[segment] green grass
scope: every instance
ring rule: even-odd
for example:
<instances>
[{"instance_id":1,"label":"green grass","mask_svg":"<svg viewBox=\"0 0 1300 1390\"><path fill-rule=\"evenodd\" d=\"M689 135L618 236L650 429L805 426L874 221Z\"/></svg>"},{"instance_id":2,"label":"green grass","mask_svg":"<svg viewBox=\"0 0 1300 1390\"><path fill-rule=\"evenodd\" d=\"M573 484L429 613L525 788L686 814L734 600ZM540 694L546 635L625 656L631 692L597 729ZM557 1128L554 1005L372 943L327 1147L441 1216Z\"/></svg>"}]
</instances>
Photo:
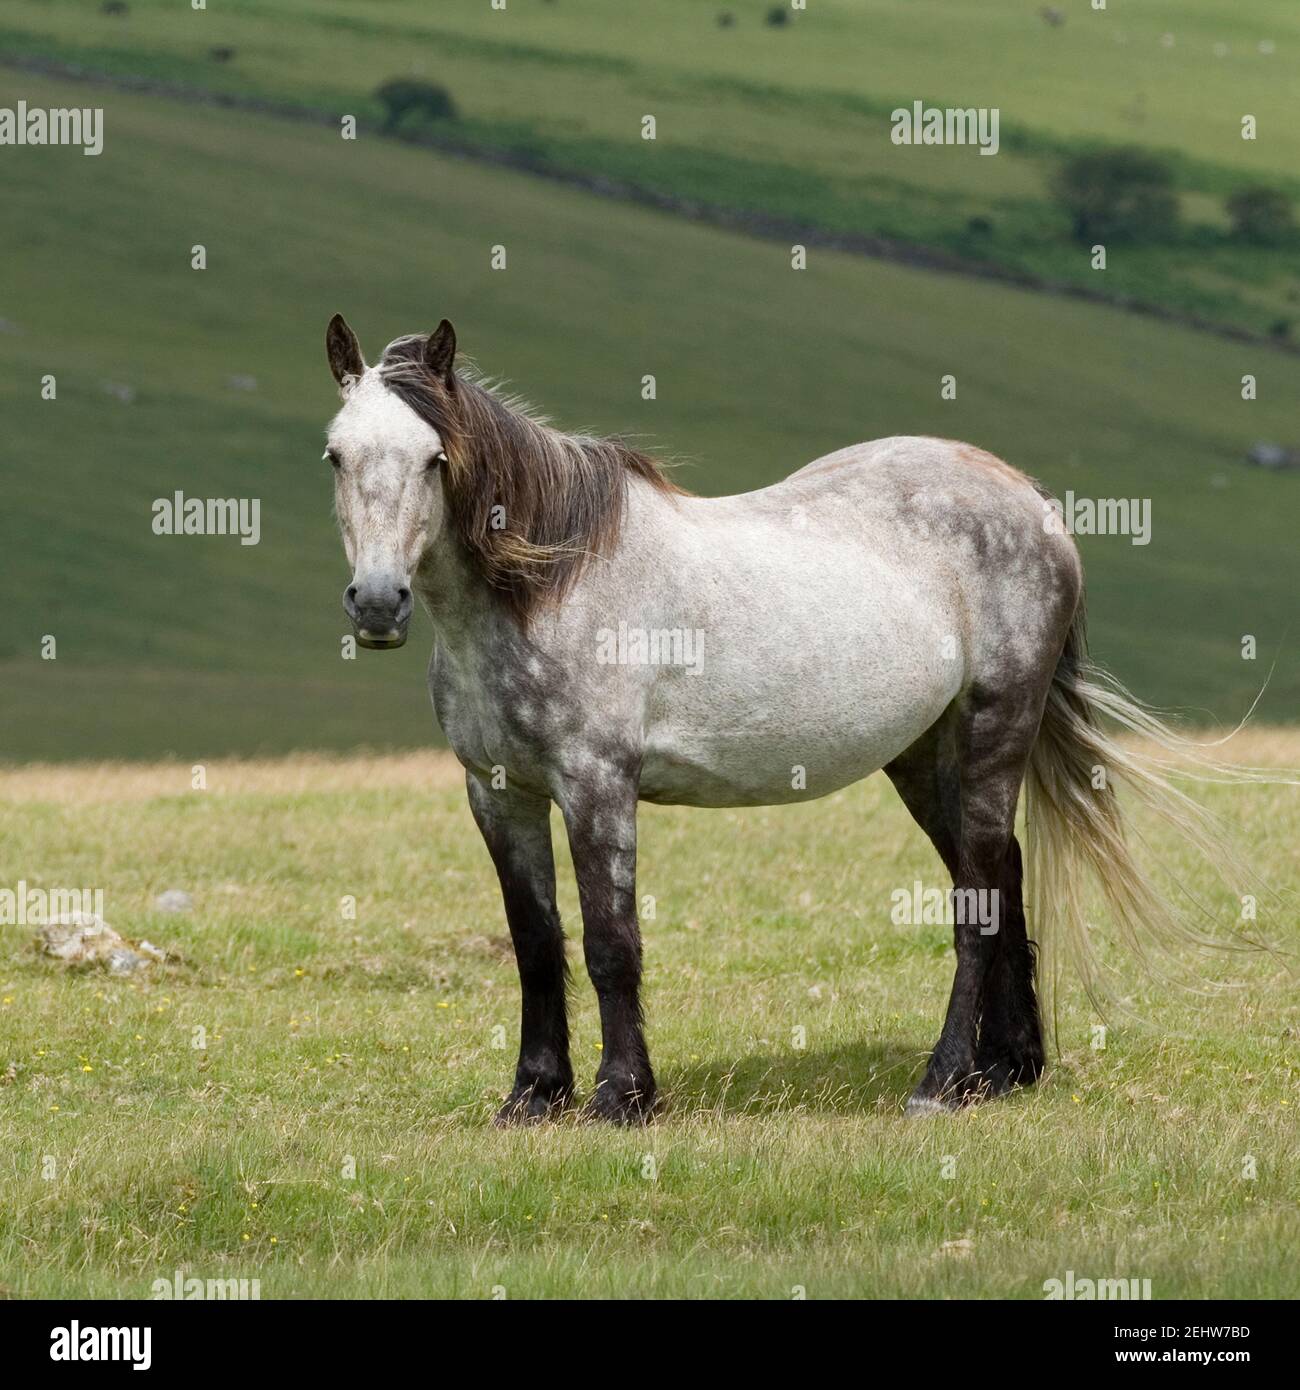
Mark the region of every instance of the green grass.
<instances>
[{"instance_id":1,"label":"green grass","mask_svg":"<svg viewBox=\"0 0 1300 1390\"><path fill-rule=\"evenodd\" d=\"M658 1123L637 1132L565 1122L519 1133L489 1126L512 1073L519 997L494 879L447 754L374 761L209 766L207 792L191 792L189 766L36 768L0 776L10 875L47 887L103 887L108 921L179 953L180 961L148 981L69 972L29 947L29 928L3 927L0 1014L0 1286L16 1296L147 1296L155 1278L260 1278L262 1296L591 1296L932 1296L1040 1298L1049 1277L1149 1277L1155 1298L1296 1297L1300 1186L1294 1159L1300 1084L1294 979L1276 958L1217 956L1201 967L1209 978L1240 977L1243 989L1208 1000L1150 983L1127 967L1129 1020L1114 1018L1101 1050L1077 990L1062 997L1059 1056L1037 1090L951 1118L909 1123L900 1111L936 1034L952 973L946 929L890 922L891 891L938 880L938 861L881 777L805 807L736 812L642 808L639 892L656 900L645 926L649 1038L667 1108ZM1264 879L1290 895L1272 934L1294 951L1297 811L1293 788L1211 789ZM574 938L574 1059L580 1086L590 1087L599 1059L598 1019L581 961L572 874L557 833L562 909ZM1156 832L1152 848L1227 924L1237 908L1206 867ZM1272 734L1242 748L1249 759L1300 763L1297 735ZM153 895L175 885L194 893L191 915L158 914Z\"/></svg>"},{"instance_id":2,"label":"green grass","mask_svg":"<svg viewBox=\"0 0 1300 1390\"><path fill-rule=\"evenodd\" d=\"M1075 0L1062 28L1050 28L1025 0L875 0L821 0L782 30L762 24L770 0L659 0L610 20L602 0L516 0L503 13L478 0L429 7L389 0L359 8L342 0L244 0L194 16L163 0L137 0L127 17L105 16L93 0L30 0L12 10L0 32L0 51L61 59L91 69L357 116L373 130L381 113L372 93L387 78L411 75L447 85L462 113L452 137L479 148L520 153L545 167L613 180L738 214L776 216L842 234L875 234L1265 332L1300 313L1294 255L1242 247L1225 236L1224 194L1248 182L1267 181L1300 196L1294 105L1300 20L1288 0L1249 0L1226 18L1216 0L1115 5L1102 14ZM1097 275L1048 196L1050 178L1065 152L1099 141L1165 150L1175 165L1190 230L1174 245L1113 248L1107 272ZM1004 148L991 160L970 149L896 147L889 141L889 112L916 99L938 105L999 107ZM1243 142L1239 121L1247 111L1259 120L1258 139ZM653 145L640 138L646 113L659 123ZM211 61L214 45L235 50L229 63ZM723 8L737 16L734 28L717 27ZM991 231L971 232L971 219L984 219Z\"/></svg>"},{"instance_id":3,"label":"green grass","mask_svg":"<svg viewBox=\"0 0 1300 1390\"><path fill-rule=\"evenodd\" d=\"M388 338L453 317L465 349L569 426L630 433L684 463L682 482L706 494L758 487L847 442L903 432L972 439L1064 492L1152 499L1153 542L1084 537L1095 650L1145 697L1235 722L1279 658L1263 717L1288 718L1298 705L1300 669L1284 640L1296 589L1296 477L1266 475L1241 463L1254 439L1292 439L1300 361L1106 309L814 250L807 271L791 271L787 249L390 142L345 144L330 129L107 92L107 150L96 160L71 150L9 149L0 241L22 269L0 296L0 387L8 464L0 543L11 557L0 653L6 696L0 757L215 756L225 752L425 743L432 727L422 680L429 635L419 626L405 651L343 662L345 562L332 522L322 431L336 403L321 344L328 315L344 310L373 356ZM151 501L174 492L262 499L262 544L152 535ZM27 77L27 99L50 106L78 101L87 89ZM509 270L489 270L490 247L508 245ZM1259 400L1240 401L1244 372L1259 376ZM131 405L105 392L106 381L135 387ZM957 375L958 399L940 400L940 376ZM193 244L207 246L208 270L189 269ZM1259 660L1241 660L1242 635L1258 638ZM641 400L643 374L657 375L657 400ZM57 638L57 660L38 659L43 636ZM57 400L40 399L44 374L57 376ZM230 389L235 374L254 375L256 392Z\"/></svg>"}]
</instances>

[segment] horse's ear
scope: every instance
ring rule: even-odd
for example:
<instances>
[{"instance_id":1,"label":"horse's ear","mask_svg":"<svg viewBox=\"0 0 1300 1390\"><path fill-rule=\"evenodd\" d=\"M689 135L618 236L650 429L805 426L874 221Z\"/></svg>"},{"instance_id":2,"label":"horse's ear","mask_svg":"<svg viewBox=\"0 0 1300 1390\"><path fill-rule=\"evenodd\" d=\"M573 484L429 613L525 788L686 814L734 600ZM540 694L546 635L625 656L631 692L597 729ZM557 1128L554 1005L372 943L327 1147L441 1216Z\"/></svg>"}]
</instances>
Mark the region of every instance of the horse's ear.
<instances>
[{"instance_id":1,"label":"horse's ear","mask_svg":"<svg viewBox=\"0 0 1300 1390\"><path fill-rule=\"evenodd\" d=\"M426 342L424 350L424 361L429 370L449 389L454 388L453 367L456 348L456 336L452 324L444 318Z\"/></svg>"},{"instance_id":2,"label":"horse's ear","mask_svg":"<svg viewBox=\"0 0 1300 1390\"><path fill-rule=\"evenodd\" d=\"M354 383L365 372L366 367L357 338L341 315L335 314L329 322L326 337L327 354L332 374L340 387L345 389Z\"/></svg>"}]
</instances>

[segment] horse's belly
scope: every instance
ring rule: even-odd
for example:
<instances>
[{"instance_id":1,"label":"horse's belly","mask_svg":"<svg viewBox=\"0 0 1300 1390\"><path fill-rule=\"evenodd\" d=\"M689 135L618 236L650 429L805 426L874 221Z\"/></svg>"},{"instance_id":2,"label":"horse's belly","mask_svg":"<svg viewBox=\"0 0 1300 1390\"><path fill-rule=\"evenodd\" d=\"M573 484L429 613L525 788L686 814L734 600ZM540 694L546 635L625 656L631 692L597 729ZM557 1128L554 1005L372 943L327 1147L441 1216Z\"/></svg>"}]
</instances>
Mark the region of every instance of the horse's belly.
<instances>
[{"instance_id":1,"label":"horse's belly","mask_svg":"<svg viewBox=\"0 0 1300 1390\"><path fill-rule=\"evenodd\" d=\"M859 751L858 756L833 762L814 759L811 767L798 762L792 753L775 753L770 747L756 748L743 745L722 749L708 742L675 741L669 748L648 748L642 767L639 798L653 803L705 807L732 807L770 805L813 799L829 794L873 773L894 755Z\"/></svg>"},{"instance_id":2,"label":"horse's belly","mask_svg":"<svg viewBox=\"0 0 1300 1390\"><path fill-rule=\"evenodd\" d=\"M776 804L814 799L830 794L884 767L933 725L956 693L950 672L923 672L885 692L863 682L856 694L850 682L827 688L798 687L788 690L751 690L746 707L710 711L706 687L692 697L665 701L662 715L647 727L640 786L643 801L710 807Z\"/></svg>"}]
</instances>

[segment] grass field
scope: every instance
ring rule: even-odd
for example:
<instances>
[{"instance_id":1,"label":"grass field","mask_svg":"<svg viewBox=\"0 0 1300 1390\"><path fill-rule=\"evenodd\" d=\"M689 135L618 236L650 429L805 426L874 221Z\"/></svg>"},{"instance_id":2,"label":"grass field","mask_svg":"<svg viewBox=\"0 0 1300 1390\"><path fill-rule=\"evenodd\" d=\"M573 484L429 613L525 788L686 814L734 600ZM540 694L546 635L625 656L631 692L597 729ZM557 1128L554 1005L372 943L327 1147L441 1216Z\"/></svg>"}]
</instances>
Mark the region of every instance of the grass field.
<instances>
[{"instance_id":1,"label":"grass field","mask_svg":"<svg viewBox=\"0 0 1300 1390\"><path fill-rule=\"evenodd\" d=\"M779 30L763 23L772 0L666 0L622 10L611 25L605 0L515 0L502 12L482 0L446 0L434 8L399 0L241 0L194 14L164 0L133 0L128 15L105 15L96 0L23 0L0 22L0 53L67 61L86 69L356 116L374 130L382 113L373 91L390 77L414 76L447 86L460 115L449 135L472 148L519 153L549 168L609 179L739 214L774 215L837 233L876 234L1249 327L1298 333L1300 291L1293 248L1263 251L1228 240L1223 195L1250 182L1266 182L1300 196L1300 138L1291 115L1300 87L1300 16L1289 0L1245 0L1226 12L1219 0L1153 0L1096 11L1084 0L1063 4L1067 23L1051 28L1030 0L820 0ZM1097 141L1164 150L1175 165L1188 230L1170 245L1114 247L1105 275L1096 274L1048 192L1063 153ZM999 108L1003 146L995 159L977 157L973 149L898 147L889 140L889 114L914 102ZM1257 139L1241 139L1241 117L1249 112L1259 121ZM658 122L653 145L640 138L646 113Z\"/></svg>"},{"instance_id":2,"label":"grass field","mask_svg":"<svg viewBox=\"0 0 1300 1390\"><path fill-rule=\"evenodd\" d=\"M1206 1000L1126 974L1132 1022L1115 1017L1100 1049L1076 990L1062 998L1059 1057L1038 1090L952 1118L905 1122L901 1106L934 1038L952 974L946 928L891 923L890 892L937 880L937 861L880 776L811 806L730 813L643 807L639 891L657 900L646 930L649 1037L667 1107L658 1123L634 1133L566 1122L521 1133L489 1127L512 1071L519 997L494 881L448 754L210 764L207 792L191 792L188 764L34 767L0 773L8 871L34 885L103 887L107 920L180 956L150 981L68 973L29 946L29 928L4 927L0 981L0 1285L14 1295L147 1296L156 1278L260 1278L262 1297L385 1295L530 1296L1040 1296L1049 1277L1150 1278L1154 1297L1296 1297L1300 1186L1295 1160L1300 1087L1295 980L1275 957L1214 956L1205 973L1244 987ZM1278 945L1296 948L1295 788L1209 789L1265 880L1290 895L1271 931ZM595 1007L574 939L574 1066L588 1087L599 1059ZM1208 871L1156 832L1152 848L1228 922L1237 908ZM1300 765L1300 734L1257 731L1232 746L1248 762ZM166 917L150 906L170 886L193 893L193 913ZM561 907L577 938L575 890L561 853Z\"/></svg>"},{"instance_id":3,"label":"grass field","mask_svg":"<svg viewBox=\"0 0 1300 1390\"><path fill-rule=\"evenodd\" d=\"M1152 499L1152 543L1084 536L1095 650L1145 697L1235 722L1279 659L1262 717L1286 720L1300 707L1300 666L1286 640L1300 568L1294 543L1297 479L1246 467L1241 459L1256 438L1291 439L1300 360L1081 303L815 250L807 271L791 271L787 249L388 141L349 147L328 129L108 91L105 154L7 149L0 243L22 269L0 291L0 391L5 469L0 545L12 557L0 642L6 718L0 725L0 759L178 755L181 759L328 747L422 745L432 734L422 677L427 635L379 661L340 660L346 567L332 521L321 435L336 402L320 342L330 313L345 311L372 354L392 336L453 317L464 348L570 426L638 435L646 446L685 460L681 482L711 495L765 484L845 442L898 433L933 433L977 441L1064 493ZM187 495L260 498L262 543L245 548L229 537L155 537L150 503L181 488ZM21 89L33 105L77 104L88 89L26 76ZM489 270L490 247L507 244L509 269ZM1258 375L1259 400L1241 401L1240 377ZM958 377L957 400L939 399L943 374ZM1257 637L1259 660L1240 659L1244 634ZM38 658L44 635L57 637L57 660ZM207 247L208 269L189 268L194 244ZM57 377L57 400L40 399L44 374ZM641 399L643 374L657 376L657 399ZM129 405L105 387L132 387Z\"/></svg>"}]
</instances>

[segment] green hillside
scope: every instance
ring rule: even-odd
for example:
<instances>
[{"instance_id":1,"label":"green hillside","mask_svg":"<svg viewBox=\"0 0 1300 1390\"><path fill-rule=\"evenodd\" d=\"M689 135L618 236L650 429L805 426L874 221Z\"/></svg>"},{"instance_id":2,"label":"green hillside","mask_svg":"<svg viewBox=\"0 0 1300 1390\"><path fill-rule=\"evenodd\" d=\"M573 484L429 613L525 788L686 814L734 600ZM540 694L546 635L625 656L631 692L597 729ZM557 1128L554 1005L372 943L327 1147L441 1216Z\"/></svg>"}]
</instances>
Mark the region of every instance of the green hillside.
<instances>
[{"instance_id":1,"label":"green hillside","mask_svg":"<svg viewBox=\"0 0 1300 1390\"><path fill-rule=\"evenodd\" d=\"M1086 0L980 0L817 0L776 28L766 22L774 0L665 0L619 8L613 24L607 0L513 0L501 11L482 0L441 0L436 7L395 0L224 0L199 13L169 0L132 0L125 15L105 14L97 0L15 0L0 23L0 52L329 113L352 113L373 131L382 114L373 92L387 79L412 76L447 88L460 119L408 133L524 161L553 171L616 183L749 222L787 221L830 236L882 237L1013 273L1043 277L1300 343L1300 285L1295 246L1247 246L1231 238L1223 199L1236 188L1261 181L1300 199L1300 128L1293 117L1300 90L1300 11L1291 1L1115 0L1099 12ZM1183 229L1156 244L1113 246L1105 273L1095 271L1048 189L1065 153L1095 142L1164 151L1174 165ZM997 107L1001 123L1001 152L986 159L970 148L896 146L889 140L891 110L917 100L940 106ZM1240 121L1249 113L1257 122L1256 138L1244 141ZM646 114L657 121L654 143L641 138ZM1044 8L1055 8L1064 22L1047 24Z\"/></svg>"},{"instance_id":2,"label":"green hillside","mask_svg":"<svg viewBox=\"0 0 1300 1390\"><path fill-rule=\"evenodd\" d=\"M788 249L388 140L342 141L332 128L97 89L107 111L104 155L24 147L1 152L0 400L6 599L0 644L5 703L0 757L177 754L187 760L229 751L423 742L431 725L422 683L427 627L402 652L340 660L346 566L332 524L321 431L336 402L320 344L329 314L345 311L372 355L390 337L453 317L466 350L570 426L643 434L651 447L685 460L682 482L709 494L758 486L845 442L893 433L928 432L973 439L1064 491L1153 499L1153 542L1137 548L1121 537L1085 540L1095 648L1147 697L1235 718L1251 700L1295 610L1297 477L1268 475L1241 462L1252 440L1293 436L1300 359L1085 304L814 249L807 271L791 270ZM150 502L179 488L191 495L262 498L262 542L154 536ZM84 104L89 88L5 71L0 103ZM1293 632L1263 711L1274 720L1295 716L1300 684ZM1240 377L1258 375L1259 400L1241 402ZM1241 661L1241 636L1258 637L1260 660ZM940 401L942 374L958 377L958 400ZM492 245L508 247L509 269L489 269ZM57 661L38 659L43 635L57 636ZM643 374L657 376L658 400L641 400ZM192 245L206 246L208 269L190 269ZM44 374L57 376L57 400L40 399Z\"/></svg>"}]
</instances>

